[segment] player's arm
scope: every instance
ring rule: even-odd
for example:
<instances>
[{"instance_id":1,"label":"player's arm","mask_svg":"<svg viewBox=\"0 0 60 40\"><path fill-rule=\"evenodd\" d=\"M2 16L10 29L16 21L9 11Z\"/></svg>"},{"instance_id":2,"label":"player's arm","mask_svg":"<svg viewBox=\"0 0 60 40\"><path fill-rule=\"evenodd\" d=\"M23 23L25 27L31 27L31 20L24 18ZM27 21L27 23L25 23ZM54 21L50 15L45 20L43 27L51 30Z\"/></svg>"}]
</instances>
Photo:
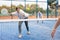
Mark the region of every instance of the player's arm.
<instances>
[{"instance_id":1,"label":"player's arm","mask_svg":"<svg viewBox=\"0 0 60 40\"><path fill-rule=\"evenodd\" d=\"M59 18L56 23L53 29L51 34L52 38L53 38L57 28L59 27L60 23L60 18Z\"/></svg>"},{"instance_id":2,"label":"player's arm","mask_svg":"<svg viewBox=\"0 0 60 40\"><path fill-rule=\"evenodd\" d=\"M10 15L15 16L16 12L12 12L11 14L10 12Z\"/></svg>"}]
</instances>

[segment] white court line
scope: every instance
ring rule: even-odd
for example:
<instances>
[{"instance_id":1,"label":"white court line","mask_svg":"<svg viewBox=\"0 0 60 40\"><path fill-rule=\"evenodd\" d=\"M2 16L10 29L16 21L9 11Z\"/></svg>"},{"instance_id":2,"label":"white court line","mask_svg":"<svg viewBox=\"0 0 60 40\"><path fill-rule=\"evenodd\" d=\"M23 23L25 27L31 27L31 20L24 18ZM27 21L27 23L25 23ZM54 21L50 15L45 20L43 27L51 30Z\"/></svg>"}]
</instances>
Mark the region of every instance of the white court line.
<instances>
[{"instance_id":1,"label":"white court line","mask_svg":"<svg viewBox=\"0 0 60 40\"><path fill-rule=\"evenodd\" d=\"M43 20L44 21L45 20L49 21L47 20L58 20L58 18L44 18L40 19L3 19L5 20L1 19L0 18L0 22L6 22L17 21L32 21Z\"/></svg>"}]
</instances>

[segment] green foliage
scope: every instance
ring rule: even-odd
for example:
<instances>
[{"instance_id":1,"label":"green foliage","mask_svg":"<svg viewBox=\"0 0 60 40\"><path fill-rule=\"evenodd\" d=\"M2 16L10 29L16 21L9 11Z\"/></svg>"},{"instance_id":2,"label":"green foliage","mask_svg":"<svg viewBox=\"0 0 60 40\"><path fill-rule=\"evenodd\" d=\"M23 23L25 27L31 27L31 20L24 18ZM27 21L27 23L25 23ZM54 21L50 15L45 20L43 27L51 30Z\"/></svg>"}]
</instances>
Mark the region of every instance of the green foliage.
<instances>
[{"instance_id":1,"label":"green foliage","mask_svg":"<svg viewBox=\"0 0 60 40\"><path fill-rule=\"evenodd\" d=\"M34 4L33 3L30 7L28 3L26 6L24 6L20 4L20 5L17 6L18 7L19 7L26 12L30 14L34 14L34 12L38 13L36 12L41 11L42 13L46 13L46 9L45 11L44 9L39 7L38 5ZM2 8L6 8L7 9L9 13L17 11L16 10L16 6L15 5L13 5L10 7L4 5L0 7L0 13ZM2 15L1 13L0 16Z\"/></svg>"},{"instance_id":2,"label":"green foliage","mask_svg":"<svg viewBox=\"0 0 60 40\"><path fill-rule=\"evenodd\" d=\"M57 0L48 0L48 5L50 5L55 1Z\"/></svg>"},{"instance_id":3,"label":"green foliage","mask_svg":"<svg viewBox=\"0 0 60 40\"><path fill-rule=\"evenodd\" d=\"M5 14L5 15L0 13L0 16L11 16L9 14Z\"/></svg>"},{"instance_id":4,"label":"green foliage","mask_svg":"<svg viewBox=\"0 0 60 40\"><path fill-rule=\"evenodd\" d=\"M24 7L24 6L20 4L21 5L16 6L21 8L19 9L23 9Z\"/></svg>"}]
</instances>

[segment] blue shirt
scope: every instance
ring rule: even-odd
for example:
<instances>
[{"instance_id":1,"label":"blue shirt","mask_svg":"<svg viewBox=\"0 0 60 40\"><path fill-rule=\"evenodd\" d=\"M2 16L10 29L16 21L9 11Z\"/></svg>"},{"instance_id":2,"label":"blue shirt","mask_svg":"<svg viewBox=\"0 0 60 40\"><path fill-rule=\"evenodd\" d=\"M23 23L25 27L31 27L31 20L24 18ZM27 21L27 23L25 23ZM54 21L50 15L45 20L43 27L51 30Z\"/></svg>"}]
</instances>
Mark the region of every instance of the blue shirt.
<instances>
[{"instance_id":1,"label":"blue shirt","mask_svg":"<svg viewBox=\"0 0 60 40\"><path fill-rule=\"evenodd\" d=\"M37 13L37 18L38 18L42 17L42 13L40 12Z\"/></svg>"}]
</instances>

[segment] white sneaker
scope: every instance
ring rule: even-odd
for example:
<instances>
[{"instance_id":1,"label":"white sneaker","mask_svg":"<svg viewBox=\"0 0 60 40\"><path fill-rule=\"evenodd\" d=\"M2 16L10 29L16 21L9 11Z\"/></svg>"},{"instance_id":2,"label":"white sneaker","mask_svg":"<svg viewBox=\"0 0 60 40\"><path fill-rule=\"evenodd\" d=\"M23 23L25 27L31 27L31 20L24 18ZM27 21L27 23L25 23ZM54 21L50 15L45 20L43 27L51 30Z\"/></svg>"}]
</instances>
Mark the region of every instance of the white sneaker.
<instances>
[{"instance_id":1,"label":"white sneaker","mask_svg":"<svg viewBox=\"0 0 60 40\"><path fill-rule=\"evenodd\" d=\"M27 34L30 35L30 31L27 31Z\"/></svg>"},{"instance_id":2,"label":"white sneaker","mask_svg":"<svg viewBox=\"0 0 60 40\"><path fill-rule=\"evenodd\" d=\"M22 34L19 34L18 37L21 38L22 38Z\"/></svg>"}]
</instances>

